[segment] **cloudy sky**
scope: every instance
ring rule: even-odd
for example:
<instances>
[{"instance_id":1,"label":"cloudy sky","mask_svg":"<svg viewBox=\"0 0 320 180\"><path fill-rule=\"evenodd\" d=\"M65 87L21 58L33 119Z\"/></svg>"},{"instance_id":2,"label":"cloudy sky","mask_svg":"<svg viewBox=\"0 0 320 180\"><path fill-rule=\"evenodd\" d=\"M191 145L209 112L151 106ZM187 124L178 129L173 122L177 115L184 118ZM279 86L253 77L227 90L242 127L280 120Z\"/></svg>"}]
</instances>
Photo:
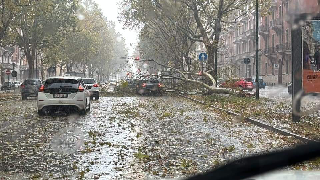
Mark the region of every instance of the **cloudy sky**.
<instances>
[{"instance_id":1,"label":"cloudy sky","mask_svg":"<svg viewBox=\"0 0 320 180\"><path fill-rule=\"evenodd\" d=\"M93 0L97 3L98 3L100 8L106 17L110 20L115 22L117 31L121 33L122 35L126 40L127 48L129 49L129 53L132 53L134 49L134 48L137 44L138 38L138 32L136 31L125 29L124 30L122 24L118 22L118 17L119 9L118 3L122 2L120 1L122 0Z\"/></svg>"}]
</instances>

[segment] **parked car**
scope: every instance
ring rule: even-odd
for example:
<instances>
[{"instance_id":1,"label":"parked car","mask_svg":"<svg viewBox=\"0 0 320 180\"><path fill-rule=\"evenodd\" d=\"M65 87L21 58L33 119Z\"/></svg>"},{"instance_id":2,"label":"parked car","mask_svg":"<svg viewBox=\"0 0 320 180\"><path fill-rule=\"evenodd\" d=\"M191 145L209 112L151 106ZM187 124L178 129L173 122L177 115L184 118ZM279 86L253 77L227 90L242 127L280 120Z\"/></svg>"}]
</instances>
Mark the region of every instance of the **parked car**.
<instances>
[{"instance_id":1,"label":"parked car","mask_svg":"<svg viewBox=\"0 0 320 180\"><path fill-rule=\"evenodd\" d=\"M259 89L265 89L266 85L266 83L262 80L264 79L259 79ZM255 79L252 79L253 87L255 88L256 87L256 83Z\"/></svg>"},{"instance_id":2,"label":"parked car","mask_svg":"<svg viewBox=\"0 0 320 180\"><path fill-rule=\"evenodd\" d=\"M21 84L22 83L18 81L14 81L13 84L15 89L16 89L20 88Z\"/></svg>"},{"instance_id":3,"label":"parked car","mask_svg":"<svg viewBox=\"0 0 320 180\"><path fill-rule=\"evenodd\" d=\"M40 88L38 94L38 102L37 100L38 114L41 116L53 111L57 112L62 110L67 111L77 111L81 114L85 114L89 111L91 106L90 97L90 93L84 84L80 77L53 77L47 79L44 84Z\"/></svg>"},{"instance_id":4,"label":"parked car","mask_svg":"<svg viewBox=\"0 0 320 180\"><path fill-rule=\"evenodd\" d=\"M97 99L98 101L100 93L100 89L98 84L94 78L82 78L83 81L85 86L86 86L90 93L91 101L93 98L94 96L96 101Z\"/></svg>"},{"instance_id":5,"label":"parked car","mask_svg":"<svg viewBox=\"0 0 320 180\"><path fill-rule=\"evenodd\" d=\"M11 82L3 82L5 83L1 86L1 90L3 91L10 90L14 89L14 84Z\"/></svg>"},{"instance_id":6,"label":"parked car","mask_svg":"<svg viewBox=\"0 0 320 180\"><path fill-rule=\"evenodd\" d=\"M137 79L128 79L126 80L128 83L129 88L134 89L138 83L140 81Z\"/></svg>"},{"instance_id":7,"label":"parked car","mask_svg":"<svg viewBox=\"0 0 320 180\"><path fill-rule=\"evenodd\" d=\"M240 87L241 89L246 90L252 91L253 89L253 85L252 81L248 81L244 79L240 79L240 80L236 82L236 86Z\"/></svg>"},{"instance_id":8,"label":"parked car","mask_svg":"<svg viewBox=\"0 0 320 180\"><path fill-rule=\"evenodd\" d=\"M240 88L240 89L252 91L253 89L253 85L252 81L246 81L246 80L242 78L240 79L231 79L227 80L220 85L220 87L227 88Z\"/></svg>"},{"instance_id":9,"label":"parked car","mask_svg":"<svg viewBox=\"0 0 320 180\"><path fill-rule=\"evenodd\" d=\"M151 94L149 93L156 94L162 94L163 86L159 81L160 80L154 79L141 79L143 80L139 80L136 86L136 91L137 93L142 95L145 94Z\"/></svg>"},{"instance_id":10,"label":"parked car","mask_svg":"<svg viewBox=\"0 0 320 180\"><path fill-rule=\"evenodd\" d=\"M21 85L21 94L22 100L26 100L29 97L37 97L39 89L41 86L41 80L39 79L26 79Z\"/></svg>"}]
</instances>

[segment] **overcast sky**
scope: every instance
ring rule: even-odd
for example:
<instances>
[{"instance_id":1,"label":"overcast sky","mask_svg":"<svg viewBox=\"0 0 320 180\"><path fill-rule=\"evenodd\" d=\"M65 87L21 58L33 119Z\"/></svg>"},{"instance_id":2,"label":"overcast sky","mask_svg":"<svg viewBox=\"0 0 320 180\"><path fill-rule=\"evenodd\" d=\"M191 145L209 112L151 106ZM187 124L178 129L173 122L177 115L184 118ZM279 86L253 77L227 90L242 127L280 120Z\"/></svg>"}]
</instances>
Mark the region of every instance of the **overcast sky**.
<instances>
[{"instance_id":1,"label":"overcast sky","mask_svg":"<svg viewBox=\"0 0 320 180\"><path fill-rule=\"evenodd\" d=\"M95 2L99 4L100 9L102 9L102 11L107 18L107 19L115 22L116 24L116 30L122 34L122 35L126 40L127 48L129 49L129 53L131 54L137 44L138 38L138 32L132 30L124 29L123 28L122 24L118 22L118 14L119 12L118 7L118 3L122 1L120 0L94 0Z\"/></svg>"}]
</instances>

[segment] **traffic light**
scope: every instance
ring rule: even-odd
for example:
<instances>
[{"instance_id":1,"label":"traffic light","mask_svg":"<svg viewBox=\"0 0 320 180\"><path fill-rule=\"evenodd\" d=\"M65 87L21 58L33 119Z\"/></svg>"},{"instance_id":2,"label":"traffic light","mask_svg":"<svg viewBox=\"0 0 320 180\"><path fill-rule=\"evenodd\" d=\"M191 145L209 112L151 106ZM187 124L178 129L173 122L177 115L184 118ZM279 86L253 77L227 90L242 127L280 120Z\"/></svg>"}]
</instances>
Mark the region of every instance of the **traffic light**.
<instances>
[{"instance_id":1,"label":"traffic light","mask_svg":"<svg viewBox=\"0 0 320 180\"><path fill-rule=\"evenodd\" d=\"M244 58L244 64L250 64L250 59L248 58Z\"/></svg>"}]
</instances>

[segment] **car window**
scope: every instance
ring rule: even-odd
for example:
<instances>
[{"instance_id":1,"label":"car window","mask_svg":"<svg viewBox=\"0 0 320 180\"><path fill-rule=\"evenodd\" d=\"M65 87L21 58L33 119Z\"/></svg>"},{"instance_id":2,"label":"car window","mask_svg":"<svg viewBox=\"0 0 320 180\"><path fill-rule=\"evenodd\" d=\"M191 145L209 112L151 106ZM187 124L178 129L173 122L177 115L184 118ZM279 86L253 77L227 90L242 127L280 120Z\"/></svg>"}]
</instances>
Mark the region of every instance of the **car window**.
<instances>
[{"instance_id":1,"label":"car window","mask_svg":"<svg viewBox=\"0 0 320 180\"><path fill-rule=\"evenodd\" d=\"M85 85L86 84L94 84L95 82L95 80L93 79L82 79Z\"/></svg>"},{"instance_id":2,"label":"car window","mask_svg":"<svg viewBox=\"0 0 320 180\"><path fill-rule=\"evenodd\" d=\"M159 83L159 81L157 80L149 80L150 83Z\"/></svg>"},{"instance_id":3,"label":"car window","mask_svg":"<svg viewBox=\"0 0 320 180\"><path fill-rule=\"evenodd\" d=\"M74 89L78 88L79 82L78 80L74 79L49 79L45 81L44 87L47 88L60 88L65 87L76 88Z\"/></svg>"},{"instance_id":4,"label":"car window","mask_svg":"<svg viewBox=\"0 0 320 180\"><path fill-rule=\"evenodd\" d=\"M26 85L37 85L37 80L27 80L23 83Z\"/></svg>"}]
</instances>

